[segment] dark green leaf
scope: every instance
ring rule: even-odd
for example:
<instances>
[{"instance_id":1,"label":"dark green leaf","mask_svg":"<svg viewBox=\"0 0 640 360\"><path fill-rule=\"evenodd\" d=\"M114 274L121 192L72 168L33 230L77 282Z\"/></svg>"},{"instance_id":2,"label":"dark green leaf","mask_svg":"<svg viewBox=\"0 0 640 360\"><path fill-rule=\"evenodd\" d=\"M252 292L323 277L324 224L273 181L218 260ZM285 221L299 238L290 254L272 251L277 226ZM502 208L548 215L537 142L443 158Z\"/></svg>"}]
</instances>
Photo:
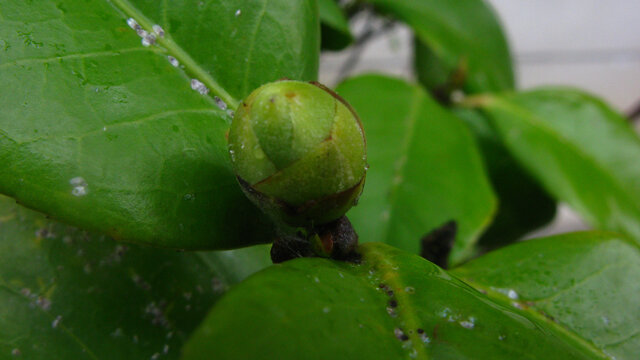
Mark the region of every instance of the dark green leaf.
<instances>
[{"instance_id":1,"label":"dark green leaf","mask_svg":"<svg viewBox=\"0 0 640 360\"><path fill-rule=\"evenodd\" d=\"M456 221L458 230L455 246L450 258L454 264L470 256L475 241L488 225L495 210L496 201L483 168L481 158L471 135L462 122L435 102L420 87L411 85L403 81L386 77L370 75L358 77L345 82L338 87L338 92L352 104L361 118L366 133L369 169L363 194L358 205L348 215L362 241L379 241L388 243L414 253L419 251L421 238L434 229L451 220Z\"/></svg>"},{"instance_id":2,"label":"dark green leaf","mask_svg":"<svg viewBox=\"0 0 640 360\"><path fill-rule=\"evenodd\" d=\"M596 228L626 232L640 243L640 160L640 139L625 119L620 116L599 100L576 90L556 88L550 88L509 95L488 97L478 99L492 119L493 125L507 147L517 160L552 194L559 199L568 203Z\"/></svg>"},{"instance_id":3,"label":"dark green leaf","mask_svg":"<svg viewBox=\"0 0 640 360\"><path fill-rule=\"evenodd\" d=\"M491 127L489 119L478 111L460 108L453 110L455 114L465 121L475 136L481 149L493 187L498 195L498 212L492 224L479 241L479 245L485 248L491 248L512 242L520 238L524 235L546 224L554 218L557 203L541 187L517 162L502 143L500 138Z\"/></svg>"},{"instance_id":4,"label":"dark green leaf","mask_svg":"<svg viewBox=\"0 0 640 360\"><path fill-rule=\"evenodd\" d=\"M229 117L217 107L212 96L203 96L190 89L190 78L197 78L230 105L262 83L284 77L312 79L316 76L319 46L316 8L313 1L203 1L139 2L139 8L124 0L104 1L99 0L29 1L9 0L2 3L0 22L1 51L0 72L0 192L16 198L22 203L66 222L128 240L178 248L230 248L270 240L268 226L241 192L232 173L225 140ZM140 38L127 25L127 17L132 17L149 32L156 21L165 28L165 38L158 38L159 46L143 47ZM184 68L174 68L167 59L173 56Z\"/></svg>"},{"instance_id":5,"label":"dark green leaf","mask_svg":"<svg viewBox=\"0 0 640 360\"><path fill-rule=\"evenodd\" d=\"M18 206L10 198L0 197L0 358L9 359L12 353L19 359L150 359L155 353L165 358L177 358L183 343L214 302L229 286L270 263L265 246L219 253L183 253L167 250L117 244L109 239L49 221L42 215Z\"/></svg>"},{"instance_id":6,"label":"dark green leaf","mask_svg":"<svg viewBox=\"0 0 640 360\"><path fill-rule=\"evenodd\" d=\"M640 252L637 246L618 235L602 233L576 233L523 242L489 254L454 270L454 274L463 278L475 287L484 291L497 302L512 303L525 309L550 324L570 331L583 340L587 346L594 346L613 359L635 359L640 352L640 308L638 304L640 297Z\"/></svg>"},{"instance_id":7,"label":"dark green leaf","mask_svg":"<svg viewBox=\"0 0 640 360\"><path fill-rule=\"evenodd\" d=\"M348 21L345 15L336 0L318 0L319 12L319 16L321 23L321 32L322 48L329 50L340 50L346 47L354 40L350 30Z\"/></svg>"},{"instance_id":8,"label":"dark green leaf","mask_svg":"<svg viewBox=\"0 0 640 360\"><path fill-rule=\"evenodd\" d=\"M358 265L321 259L299 259L269 268L251 277L231 291L219 301L186 345L183 359L408 359L606 359L605 354L576 335L528 310L517 309L504 301L495 301L421 258L382 244L369 243L362 246L363 262Z\"/></svg>"},{"instance_id":9,"label":"dark green leaf","mask_svg":"<svg viewBox=\"0 0 640 360\"><path fill-rule=\"evenodd\" d=\"M420 79L432 89L441 86L459 71L464 75L464 89L470 93L511 89L514 85L514 77L508 45L496 15L489 5L482 0L461 0L451 1L429 0L366 0L375 5L381 10L389 13L411 26L421 44L417 45L416 56L416 71Z\"/></svg>"}]
</instances>

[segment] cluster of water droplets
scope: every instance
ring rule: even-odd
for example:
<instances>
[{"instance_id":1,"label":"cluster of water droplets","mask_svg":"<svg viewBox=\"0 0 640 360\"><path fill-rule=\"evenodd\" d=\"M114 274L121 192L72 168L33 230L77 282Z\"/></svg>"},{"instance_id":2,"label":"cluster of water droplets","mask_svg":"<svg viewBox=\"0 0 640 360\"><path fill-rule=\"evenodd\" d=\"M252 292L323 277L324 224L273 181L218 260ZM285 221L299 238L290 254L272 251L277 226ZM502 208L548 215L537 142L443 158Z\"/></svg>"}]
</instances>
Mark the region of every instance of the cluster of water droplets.
<instances>
[{"instance_id":1,"label":"cluster of water droplets","mask_svg":"<svg viewBox=\"0 0 640 360\"><path fill-rule=\"evenodd\" d=\"M200 94L203 95L207 95L210 91L206 86L206 85L197 79L192 79L191 82L191 88L196 91Z\"/></svg>"},{"instance_id":2,"label":"cluster of water droplets","mask_svg":"<svg viewBox=\"0 0 640 360\"><path fill-rule=\"evenodd\" d=\"M83 177L75 177L71 179L70 178L69 183L72 187L71 193L75 196L80 197L87 195L89 191L88 184Z\"/></svg>"},{"instance_id":3,"label":"cluster of water droplets","mask_svg":"<svg viewBox=\"0 0 640 360\"><path fill-rule=\"evenodd\" d=\"M148 32L139 25L135 19L130 18L126 20L129 27L136 31L137 35L141 38L141 42L143 46L147 47L156 44L157 39L165 37L165 33L161 26L156 24L152 26L152 32Z\"/></svg>"}]
</instances>

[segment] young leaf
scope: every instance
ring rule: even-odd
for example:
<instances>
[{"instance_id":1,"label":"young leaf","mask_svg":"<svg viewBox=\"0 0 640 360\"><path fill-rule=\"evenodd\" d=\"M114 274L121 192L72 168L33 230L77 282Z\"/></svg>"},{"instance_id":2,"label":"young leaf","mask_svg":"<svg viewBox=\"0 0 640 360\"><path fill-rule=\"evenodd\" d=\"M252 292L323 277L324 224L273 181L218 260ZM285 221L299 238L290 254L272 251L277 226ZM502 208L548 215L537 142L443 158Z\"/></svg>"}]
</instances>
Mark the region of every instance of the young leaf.
<instances>
[{"instance_id":1,"label":"young leaf","mask_svg":"<svg viewBox=\"0 0 640 360\"><path fill-rule=\"evenodd\" d=\"M353 37L350 30L348 20L340 7L335 0L318 0L319 12L319 16L321 23L321 31L322 49L333 50L340 50L348 46L353 41Z\"/></svg>"},{"instance_id":2,"label":"young leaf","mask_svg":"<svg viewBox=\"0 0 640 360\"><path fill-rule=\"evenodd\" d=\"M499 136L491 126L490 121L487 116L476 110L470 109L458 108L453 110L454 114L464 120L471 130L479 144L489 175L492 185L498 196L498 211L492 224L482 236L479 241L479 245L485 249L489 249L510 243L520 238L527 233L536 229L546 224L553 219L556 211L556 202L517 162L502 143Z\"/></svg>"},{"instance_id":3,"label":"young leaf","mask_svg":"<svg viewBox=\"0 0 640 360\"><path fill-rule=\"evenodd\" d=\"M637 245L615 234L597 233L576 233L523 242L491 253L454 270L453 274L461 277L478 289L487 292L488 296L498 302L518 304L548 323L572 332L589 346L594 346L611 358L618 359L635 359L640 352L639 324L640 310L638 303L640 296L640 252Z\"/></svg>"},{"instance_id":4,"label":"young leaf","mask_svg":"<svg viewBox=\"0 0 640 360\"><path fill-rule=\"evenodd\" d=\"M153 356L176 359L183 343L210 307L229 286L270 263L267 249L262 247L218 253L180 253L173 251L118 244L109 239L49 221L42 215L18 206L10 198L0 197L0 302L0 358L43 359L149 359Z\"/></svg>"},{"instance_id":5,"label":"young leaf","mask_svg":"<svg viewBox=\"0 0 640 360\"><path fill-rule=\"evenodd\" d=\"M640 170L638 160L640 156L640 139L625 119L616 113L600 100L576 90L557 88L547 88L522 93L487 97L480 100L485 111L490 115L493 125L505 144L515 157L530 173L536 177L549 192L559 199L567 202L589 222L597 228L624 232L640 243Z\"/></svg>"},{"instance_id":6,"label":"young leaf","mask_svg":"<svg viewBox=\"0 0 640 360\"><path fill-rule=\"evenodd\" d=\"M338 92L352 104L361 118L367 139L367 160L370 165L363 194L358 204L348 214L362 241L379 241L388 243L414 253L419 252L421 238L433 230L450 221L457 222L458 233L450 259L454 264L469 256L478 237L488 225L495 211L496 201L483 168L481 158L471 135L462 122L435 102L423 89L400 80L381 76L369 75L354 78L345 82L338 87Z\"/></svg>"},{"instance_id":7,"label":"young leaf","mask_svg":"<svg viewBox=\"0 0 640 360\"><path fill-rule=\"evenodd\" d=\"M3 2L0 19L0 36L3 52L0 62L0 108L0 192L14 197L22 203L69 223L108 234L119 239L177 248L231 248L270 240L267 223L241 192L232 172L227 152L225 135L229 121L228 115L216 106L215 94L232 106L243 96L262 83L284 77L313 79L317 73L318 41L317 12L313 1L275 1L175 2L74 0L29 2L10 0ZM140 37L127 24L127 17L148 44L154 31L157 45L143 47Z\"/></svg>"},{"instance_id":8,"label":"young leaf","mask_svg":"<svg viewBox=\"0 0 640 360\"><path fill-rule=\"evenodd\" d=\"M367 0L382 11L387 12L405 22L412 27L419 42L416 52L416 71L420 79L432 89L442 85L458 72L464 75L464 89L470 93L510 89L514 88L514 77L508 45L497 18L490 6L484 0L460 0L454 1L422 0ZM440 71L434 72L434 68Z\"/></svg>"},{"instance_id":9,"label":"young leaf","mask_svg":"<svg viewBox=\"0 0 640 360\"><path fill-rule=\"evenodd\" d=\"M358 265L315 258L293 260L257 273L233 289L219 301L186 345L183 359L300 359L411 359L607 359L606 354L581 336L541 316L531 309L513 307L509 301L488 297L420 257L381 244L369 243L361 246L363 261ZM640 293L636 285L628 295L611 302L623 306L617 307L616 316L624 316L628 306L633 306ZM631 274L625 284L639 283L640 277L637 272ZM581 307L567 304L566 314ZM579 273L580 269L568 267L560 271ZM588 306L590 298L582 297L583 306ZM636 252L634 261L637 267L640 262ZM590 303L597 310L599 303ZM521 273L524 278L531 273ZM611 280L621 279L615 275Z\"/></svg>"}]
</instances>

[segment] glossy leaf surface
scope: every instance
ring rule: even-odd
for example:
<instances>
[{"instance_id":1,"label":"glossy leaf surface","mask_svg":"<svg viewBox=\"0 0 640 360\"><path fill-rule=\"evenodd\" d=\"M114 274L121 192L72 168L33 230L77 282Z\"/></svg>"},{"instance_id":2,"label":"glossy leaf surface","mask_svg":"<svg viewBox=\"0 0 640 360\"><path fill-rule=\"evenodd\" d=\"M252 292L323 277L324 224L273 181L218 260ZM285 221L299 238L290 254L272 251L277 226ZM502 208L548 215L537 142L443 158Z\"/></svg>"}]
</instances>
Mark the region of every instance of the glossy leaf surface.
<instances>
[{"instance_id":1,"label":"glossy leaf surface","mask_svg":"<svg viewBox=\"0 0 640 360\"><path fill-rule=\"evenodd\" d=\"M240 358L263 359L355 359L520 359L606 359L605 355L567 330L552 324L529 311L515 308L507 302L495 301L421 258L383 244L370 243L362 245L363 262L358 265L321 259L297 259L267 269L249 278L219 301L186 345L183 359L235 359Z\"/></svg>"},{"instance_id":2,"label":"glossy leaf surface","mask_svg":"<svg viewBox=\"0 0 640 360\"><path fill-rule=\"evenodd\" d=\"M124 359L177 358L184 342L212 305L229 286L270 263L266 246L216 253L185 253L168 250L118 244L110 239L46 220L43 215L16 205L14 201L0 196L0 358L47 359Z\"/></svg>"},{"instance_id":3,"label":"glossy leaf surface","mask_svg":"<svg viewBox=\"0 0 640 360\"><path fill-rule=\"evenodd\" d=\"M539 313L538 317L553 325L568 330L584 340L585 344L594 347L611 358L620 359L635 359L640 352L640 342L639 329L640 311L638 304L640 297L640 252L637 246L623 237L614 234L598 233L576 233L523 242L489 254L453 270L453 274L463 278L477 288L487 292L490 297L502 302L512 302L532 313Z\"/></svg>"},{"instance_id":4,"label":"glossy leaf surface","mask_svg":"<svg viewBox=\"0 0 640 360\"><path fill-rule=\"evenodd\" d=\"M144 0L129 0L139 11L155 23L160 24L168 35L228 92L237 100L241 100L261 85L284 78L309 81L317 79L320 42L318 29L319 17L315 2L311 0L292 1L288 0L173 0L164 2Z\"/></svg>"},{"instance_id":5,"label":"glossy leaf surface","mask_svg":"<svg viewBox=\"0 0 640 360\"><path fill-rule=\"evenodd\" d=\"M511 155L496 132L491 126L489 118L477 110L459 108L453 110L456 116L464 120L474 135L480 147L492 185L498 197L498 211L493 222L480 239L479 245L485 249L489 249L510 243L520 238L524 235L546 224L553 219L556 212L556 202L526 171Z\"/></svg>"},{"instance_id":6,"label":"glossy leaf surface","mask_svg":"<svg viewBox=\"0 0 640 360\"><path fill-rule=\"evenodd\" d=\"M490 222L496 207L496 201L483 168L480 156L471 134L462 121L433 101L425 91L402 80L373 75L353 78L341 84L337 90L355 109L362 121L367 139L367 160L370 166L367 175L364 191L358 205L347 214L363 241L376 241L385 242L411 252L419 253L421 237L451 220L456 221L459 230L450 260L455 263L470 255L475 241Z\"/></svg>"},{"instance_id":7,"label":"glossy leaf surface","mask_svg":"<svg viewBox=\"0 0 640 360\"><path fill-rule=\"evenodd\" d=\"M412 27L423 49L417 48L416 73L431 88L440 86L455 73L461 71L464 75L464 89L470 93L510 89L514 87L514 77L508 45L495 13L484 0L441 1L437 0L366 0L381 10L395 16Z\"/></svg>"},{"instance_id":8,"label":"glossy leaf surface","mask_svg":"<svg viewBox=\"0 0 640 360\"><path fill-rule=\"evenodd\" d=\"M640 243L640 162L640 139L626 120L601 101L580 91L561 88L549 88L509 95L482 98L483 108L491 117L494 127L514 157L555 197L569 204L596 228L626 232Z\"/></svg>"},{"instance_id":9,"label":"glossy leaf surface","mask_svg":"<svg viewBox=\"0 0 640 360\"><path fill-rule=\"evenodd\" d=\"M153 2L116 0L111 2L94 0L27 1L9 0L1 5L0 32L2 55L0 59L0 108L0 192L16 198L22 203L68 223L109 234L115 238L176 248L231 248L271 240L266 222L241 192L232 173L225 139L230 117L217 107L213 95L219 95L232 106L245 94L264 82L284 77L312 79L316 76L319 45L316 7L313 1L194 1ZM150 34L154 23L162 25L165 37L156 34L158 45L144 47L135 31L126 25L130 16ZM191 89L191 78L196 78L212 91L207 97Z\"/></svg>"}]
</instances>

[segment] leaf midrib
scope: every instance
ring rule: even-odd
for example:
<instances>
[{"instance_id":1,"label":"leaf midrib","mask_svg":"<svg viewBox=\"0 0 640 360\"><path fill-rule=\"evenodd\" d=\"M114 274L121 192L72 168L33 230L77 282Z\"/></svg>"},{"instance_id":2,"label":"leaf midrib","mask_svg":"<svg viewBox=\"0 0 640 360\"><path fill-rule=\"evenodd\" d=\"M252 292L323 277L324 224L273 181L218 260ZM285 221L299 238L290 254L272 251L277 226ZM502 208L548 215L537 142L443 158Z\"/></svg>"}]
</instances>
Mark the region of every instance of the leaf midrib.
<instances>
[{"instance_id":1,"label":"leaf midrib","mask_svg":"<svg viewBox=\"0 0 640 360\"><path fill-rule=\"evenodd\" d=\"M206 85L208 89L226 103L228 107L235 110L239 106L239 101L232 96L203 68L185 51L173 40L170 34L167 31L163 37L157 37L156 42L166 49L167 53L177 59L184 67L186 71L192 74L200 81ZM150 33L153 33L152 27L154 23L128 1L126 0L104 0L126 15L136 20L140 26ZM211 97L207 96L212 102Z\"/></svg>"},{"instance_id":2,"label":"leaf midrib","mask_svg":"<svg viewBox=\"0 0 640 360\"><path fill-rule=\"evenodd\" d=\"M395 170L393 172L391 178L391 184L388 191L389 193L389 210L392 215L385 225L382 237L383 241L387 243L391 240L391 234L389 230L391 222L395 219L395 212L394 210L397 206L397 201L398 197L397 193L402 181L396 183L396 178L403 177L408 162L407 155L414 138L414 130L420 108L422 96L423 95L420 89L412 87L413 93L411 100L409 110L406 117L403 122L406 128L405 136L400 146L400 157L394 165Z\"/></svg>"},{"instance_id":3,"label":"leaf midrib","mask_svg":"<svg viewBox=\"0 0 640 360\"><path fill-rule=\"evenodd\" d=\"M559 333L578 344L598 358L607 359L611 359L603 351L590 342L571 330L536 311L532 310L531 307L525 307L521 309L516 308L512 305L513 301L504 294L501 293L494 290L489 286L475 282L464 277L464 282L468 284L475 289L479 289L483 291L489 299L508 308L521 312L526 313L528 317L536 320L541 323L545 323Z\"/></svg>"},{"instance_id":4,"label":"leaf midrib","mask_svg":"<svg viewBox=\"0 0 640 360\"><path fill-rule=\"evenodd\" d=\"M393 270L392 261L387 254L373 246L362 247L363 254L368 262L371 262L381 274L380 279L383 279L384 283L394 290L394 295L398 303L398 308L402 306L402 311L398 311L397 324L404 324L396 327L402 328L412 343L417 344L423 343L416 331L408 333L408 329L417 329L421 327L418 314L413 310L417 307L404 290L407 285L403 284L398 271ZM415 346L414 348L417 352L416 356L411 358L416 358L428 360L430 357L423 346Z\"/></svg>"}]
</instances>

